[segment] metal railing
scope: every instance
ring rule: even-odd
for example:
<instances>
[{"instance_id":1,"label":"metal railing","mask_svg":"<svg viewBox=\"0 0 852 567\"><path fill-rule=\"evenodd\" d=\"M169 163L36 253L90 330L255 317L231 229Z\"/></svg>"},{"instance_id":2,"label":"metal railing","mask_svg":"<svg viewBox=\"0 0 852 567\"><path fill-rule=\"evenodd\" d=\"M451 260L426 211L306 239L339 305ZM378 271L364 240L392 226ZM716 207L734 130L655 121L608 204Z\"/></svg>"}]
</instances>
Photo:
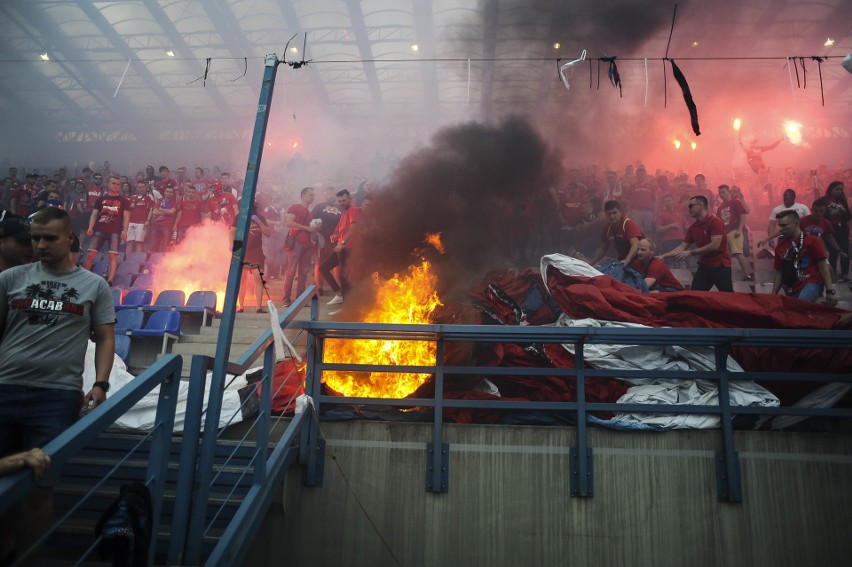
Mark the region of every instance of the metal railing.
<instances>
[{"instance_id":1,"label":"metal railing","mask_svg":"<svg viewBox=\"0 0 852 567\"><path fill-rule=\"evenodd\" d=\"M216 447L224 430L221 426L222 394L226 385L213 374L208 382L207 371L213 368L214 358L195 354L192 359L189 394L181 456L181 464L197 463L197 467L182 465L179 474L173 523L174 528L169 548L169 563L224 565L237 564L246 552L271 502L274 490L282 484L287 467L299 458L297 436L304 424L316 418L310 405L290 420L284 432L275 443L271 443L270 435L273 419L285 419L280 416L273 418L271 407L276 392L272 391L275 358L272 330L268 329L233 363L227 363L226 370L229 375L238 376L251 369L259 358L263 357L262 378L256 384L261 389L258 415L246 425L246 432L239 441L230 447L223 463L216 464ZM236 478L217 509L210 514L209 497L212 486L224 484L217 471L233 461L238 451L247 448L251 454L249 463ZM311 318L316 319L319 310L317 299L313 298L315 289L312 285L282 313L279 322L284 329L290 327L301 308L311 302ZM205 538L212 532L223 508L229 504L236 508L208 555L204 549ZM202 410L205 387L209 388L207 410ZM313 337L307 336L307 354L313 351ZM301 382L301 376L294 372L281 385L292 379ZM249 485L243 493L236 489L240 483ZM234 414L226 420L233 421Z\"/></svg>"},{"instance_id":2,"label":"metal railing","mask_svg":"<svg viewBox=\"0 0 852 567\"><path fill-rule=\"evenodd\" d=\"M182 367L182 357L175 355L168 355L163 357L127 385L108 397L105 402L89 413L43 448L51 459L50 471L58 471L74 457L95 440L107 428L153 390L159 386L158 403L153 427L128 451L118 461L104 477L79 498L75 504L59 519L54 522L46 533L29 549L17 555L16 560L23 560L60 528L91 498L101 489L114 473L145 444L150 440L150 454L145 475L145 483L150 491L152 499L152 512L151 523L152 533L156 534L161 522L163 495ZM4 512L26 497L36 486L32 473L28 468L0 480L0 513ZM79 558L78 564L83 564L100 543L100 538L96 538L94 542ZM156 537L153 536L148 557L154 558Z\"/></svg>"},{"instance_id":3,"label":"metal railing","mask_svg":"<svg viewBox=\"0 0 852 567\"><path fill-rule=\"evenodd\" d=\"M732 406L729 391L732 381L774 381L849 382L849 374L806 374L795 372L730 372L726 364L731 347L809 348L848 349L851 333L844 331L790 331L739 329L656 329L447 325L386 325L318 321L318 301L311 286L279 317L282 328L299 328L306 334L306 392L312 402L288 422L280 438L273 443L271 434L274 418L272 412L274 361L272 330L265 331L235 363L227 363L227 375L241 375L263 356L258 415L244 426L245 434L236 443L222 443L222 398L226 383L207 376L214 362L208 356L193 355L168 555L168 564L238 564L244 557L290 464L304 464L306 486L322 485L324 466L324 442L320 428L320 408L331 405L363 405L399 408L433 408L432 441L423 447L427 457L425 490L438 493L449 491L448 472L451 446L443 441L444 409L530 410L567 413L576 417L577 443L570 451L569 474L572 496L594 496L593 450L588 441L587 423L590 412L713 414L720 416L721 450L716 453L717 492L721 501L738 502L743 498L732 417L736 415L852 417L852 409ZM163 479L166 472L181 365L180 357L170 355L160 360L71 429L44 448L53 457L52 467L60 467L157 385L162 384L154 428L144 437L152 443L146 478L154 503L154 534L160 522L163 498ZM616 376L626 378L670 378L713 381L718 387L719 405L597 403L586 401L586 381ZM715 368L711 370L628 370L584 368L585 344L712 347ZM556 376L576 380L576 401L521 401L456 399L445 397L445 380L460 376ZM444 364L444 355L449 343L565 344L574 347L575 368L527 368ZM428 373L434 377L433 397L386 399L331 395L322 391L322 372L336 371ZM327 339L421 340L435 343L436 359L434 364L417 366L324 363L323 354ZM31 474L25 471L0 480L0 510L8 509L34 486ZM311 321L295 321L296 315L310 301ZM210 504L213 487L223 494L218 504ZM228 487L220 472L233 463ZM97 542L82 555L84 561ZM156 537L149 555L154 558ZM224 519L224 507L232 508ZM228 424L235 415L223 418Z\"/></svg>"},{"instance_id":4,"label":"metal railing","mask_svg":"<svg viewBox=\"0 0 852 567\"><path fill-rule=\"evenodd\" d=\"M716 453L717 494L720 500L734 502L742 501L740 468L734 441L733 415L767 416L790 415L803 416L852 417L852 409L832 408L733 406L730 399L730 383L741 381L774 381L849 382L849 374L785 372L730 372L727 367L728 355L732 347L748 347L848 349L852 335L849 331L728 329L679 329L442 325L384 325L311 321L302 325L316 338L316 347L309 365L306 390L318 415L323 405L334 404L434 408L433 440L425 448L427 457L426 491L445 493L448 489L448 467L450 448L443 440L444 410L452 408L568 412L576 417L578 445L570 451L571 485L572 496L593 497L592 450L588 442L587 423L590 412L670 413L719 415L722 450ZM595 403L586 401L586 381L613 376L624 378L664 378L713 381L718 387L718 405ZM474 376L566 377L576 379L576 401L515 401L448 399L443 395L446 376ZM714 355L714 370L629 370L584 368L584 348L586 344L712 347ZM453 342L536 344L544 343L573 345L576 368L546 368L475 366L448 366L443 363L446 344ZM435 395L431 398L385 399L328 395L321 392L321 375L326 370L333 371L426 373L434 375ZM364 339L432 341L436 343L436 365L409 366L323 363L326 339ZM322 485L323 455L319 421L307 423L308 430L303 437L308 466L306 481L308 485Z\"/></svg>"}]
</instances>

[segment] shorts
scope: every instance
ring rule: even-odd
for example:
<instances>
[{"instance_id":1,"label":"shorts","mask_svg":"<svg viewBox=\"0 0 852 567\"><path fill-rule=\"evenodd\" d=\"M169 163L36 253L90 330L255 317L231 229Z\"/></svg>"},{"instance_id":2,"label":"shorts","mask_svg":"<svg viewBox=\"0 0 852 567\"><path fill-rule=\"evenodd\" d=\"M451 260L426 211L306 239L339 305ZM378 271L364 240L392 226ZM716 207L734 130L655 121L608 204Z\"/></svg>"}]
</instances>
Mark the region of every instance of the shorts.
<instances>
[{"instance_id":1,"label":"shorts","mask_svg":"<svg viewBox=\"0 0 852 567\"><path fill-rule=\"evenodd\" d=\"M82 392L77 390L47 388L13 385L0 385L0 457L35 448L41 448L75 423L79 417L83 398Z\"/></svg>"},{"instance_id":2,"label":"shorts","mask_svg":"<svg viewBox=\"0 0 852 567\"><path fill-rule=\"evenodd\" d=\"M144 242L146 232L144 223L129 223L128 228L127 237L126 242Z\"/></svg>"},{"instance_id":3,"label":"shorts","mask_svg":"<svg viewBox=\"0 0 852 567\"><path fill-rule=\"evenodd\" d=\"M107 239L109 239L109 252L116 254L118 253L119 241L119 234L108 234L100 232L94 232L88 250L97 252L101 246L102 242Z\"/></svg>"},{"instance_id":4,"label":"shorts","mask_svg":"<svg viewBox=\"0 0 852 567\"><path fill-rule=\"evenodd\" d=\"M741 231L739 236L734 236L737 231L732 231L727 234L727 241L728 247L730 254L743 254L744 248L743 249L744 237Z\"/></svg>"}]
</instances>

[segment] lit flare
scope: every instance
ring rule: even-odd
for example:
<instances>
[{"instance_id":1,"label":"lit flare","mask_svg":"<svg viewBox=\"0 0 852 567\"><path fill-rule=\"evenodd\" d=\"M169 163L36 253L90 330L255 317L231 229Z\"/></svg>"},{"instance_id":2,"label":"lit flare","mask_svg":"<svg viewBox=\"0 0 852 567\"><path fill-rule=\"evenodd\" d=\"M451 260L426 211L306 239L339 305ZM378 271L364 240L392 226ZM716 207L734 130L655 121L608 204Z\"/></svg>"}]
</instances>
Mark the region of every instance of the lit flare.
<instances>
[{"instance_id":1,"label":"lit flare","mask_svg":"<svg viewBox=\"0 0 852 567\"><path fill-rule=\"evenodd\" d=\"M784 127L785 133L788 139L792 144L796 145L800 145L803 141L802 133L801 132L802 124L791 120L785 123Z\"/></svg>"}]
</instances>

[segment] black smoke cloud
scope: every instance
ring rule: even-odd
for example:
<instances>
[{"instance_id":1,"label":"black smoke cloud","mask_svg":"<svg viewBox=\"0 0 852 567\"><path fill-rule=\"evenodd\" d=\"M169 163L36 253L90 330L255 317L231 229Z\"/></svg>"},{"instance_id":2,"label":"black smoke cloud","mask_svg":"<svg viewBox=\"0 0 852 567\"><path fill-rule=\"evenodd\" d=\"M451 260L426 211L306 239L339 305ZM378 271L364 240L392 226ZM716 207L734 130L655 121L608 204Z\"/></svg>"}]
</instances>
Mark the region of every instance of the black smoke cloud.
<instances>
[{"instance_id":1,"label":"black smoke cloud","mask_svg":"<svg viewBox=\"0 0 852 567\"><path fill-rule=\"evenodd\" d=\"M588 57L595 58L607 55L636 55L633 51L641 46L649 39L669 31L675 3L659 2L638 2L631 0L505 0L499 3L495 20L491 23L482 21L483 14L488 14L488 4L493 0L483 0L475 15L465 20L458 36L458 48L463 49L471 42L477 43L482 41L482 25L495 25L497 38L513 38L513 45L519 54L553 55L548 49L553 42L560 42L572 54L574 49L588 49ZM549 37L531 36L529 30L549 28ZM678 4L681 11L689 4L681 0ZM519 37L527 38L527 46L520 45Z\"/></svg>"},{"instance_id":2,"label":"black smoke cloud","mask_svg":"<svg viewBox=\"0 0 852 567\"><path fill-rule=\"evenodd\" d=\"M551 191L561 174L559 160L526 119L510 117L495 125L472 122L443 129L435 134L429 146L406 157L395 172L391 186L378 194L363 224L361 253L355 263L367 273L378 272L385 276L404 272L416 259L416 254L425 250L439 277L441 295L464 289L490 269L535 265L540 254L553 251L550 239L559 232L556 211ZM424 245L424 236L430 233L440 233L447 254L439 255Z\"/></svg>"}]
</instances>

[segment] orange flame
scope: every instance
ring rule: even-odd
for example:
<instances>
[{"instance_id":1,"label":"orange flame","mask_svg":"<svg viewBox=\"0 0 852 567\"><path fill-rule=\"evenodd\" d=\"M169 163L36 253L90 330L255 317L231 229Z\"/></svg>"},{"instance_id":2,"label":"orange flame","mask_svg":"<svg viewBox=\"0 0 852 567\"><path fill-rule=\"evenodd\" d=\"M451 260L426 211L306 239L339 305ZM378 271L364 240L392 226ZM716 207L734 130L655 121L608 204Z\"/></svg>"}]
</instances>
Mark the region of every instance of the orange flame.
<instances>
[{"instance_id":1,"label":"orange flame","mask_svg":"<svg viewBox=\"0 0 852 567\"><path fill-rule=\"evenodd\" d=\"M224 308L225 293L230 262L230 238L228 228L221 224L205 222L205 224L190 228L181 242L168 251L160 262L153 269L153 290L155 298L161 291L169 289L183 290L188 298L191 292L199 290L211 290L217 293L217 312Z\"/></svg>"},{"instance_id":2,"label":"orange flame","mask_svg":"<svg viewBox=\"0 0 852 567\"><path fill-rule=\"evenodd\" d=\"M431 316L435 309L442 304L436 292L437 277L430 271L430 263L422 259L422 265L409 267L409 273L401 278L397 273L390 280L382 280L378 274L373 274L373 283L377 292L374 306L363 316L362 321L389 324L422 324L431 322ZM325 342L324 362L329 363L350 363L384 365L418 365L429 366L436 364L436 343L429 341L362 339L353 340L341 339L330 339ZM332 390L345 396L385 398L404 398L412 393L430 378L431 374L423 374L392 372L363 372L325 371L322 379Z\"/></svg>"},{"instance_id":3,"label":"orange flame","mask_svg":"<svg viewBox=\"0 0 852 567\"><path fill-rule=\"evenodd\" d=\"M425 236L425 242L433 246L439 253L444 254L445 250L444 246L442 242L440 233L430 233Z\"/></svg>"}]
</instances>

